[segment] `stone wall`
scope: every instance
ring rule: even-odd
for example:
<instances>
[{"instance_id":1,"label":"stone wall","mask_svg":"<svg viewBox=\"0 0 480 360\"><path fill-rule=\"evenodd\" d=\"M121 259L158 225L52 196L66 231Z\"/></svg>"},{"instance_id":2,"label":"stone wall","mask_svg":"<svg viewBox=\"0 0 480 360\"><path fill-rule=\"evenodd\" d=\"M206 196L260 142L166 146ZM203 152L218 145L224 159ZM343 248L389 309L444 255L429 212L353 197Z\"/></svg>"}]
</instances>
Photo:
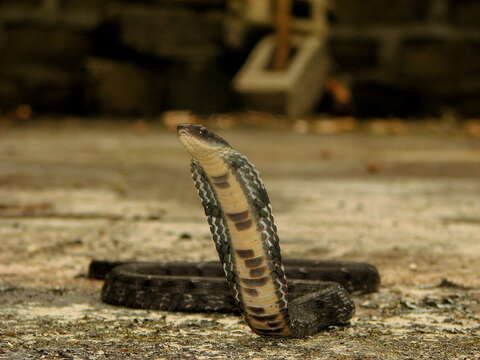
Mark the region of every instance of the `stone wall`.
<instances>
[{"instance_id":1,"label":"stone wall","mask_svg":"<svg viewBox=\"0 0 480 360\"><path fill-rule=\"evenodd\" d=\"M228 111L232 103L229 80L221 65L224 48L222 42L222 29L225 7L224 0L1 0L0 6L0 109L5 110L25 103L31 105L37 112L98 113L129 115L154 114L170 108L189 108L199 112Z\"/></svg>"},{"instance_id":2,"label":"stone wall","mask_svg":"<svg viewBox=\"0 0 480 360\"><path fill-rule=\"evenodd\" d=\"M358 112L383 115L391 111L393 115L412 115L420 113L438 114L447 109L452 109L467 116L480 116L480 2L473 0L403 0L395 1L371 0L363 2L354 0L334 0L334 24L330 40L331 52L336 64L336 70L348 78L351 82Z\"/></svg>"},{"instance_id":3,"label":"stone wall","mask_svg":"<svg viewBox=\"0 0 480 360\"><path fill-rule=\"evenodd\" d=\"M248 48L265 33L265 29L253 30L243 51L229 49L225 41L226 0L1 0L0 8L0 109L7 110L21 104L30 104L37 112L98 113L129 115L155 114L167 109L191 109L198 112L218 112L238 109L237 98L231 91L230 81L248 52ZM480 116L480 2L473 0L401 0L394 2L383 0L332 0L332 27L329 47L334 61L334 73L351 84L354 98L354 114L368 116L438 114L448 108L468 116Z\"/></svg>"},{"instance_id":4,"label":"stone wall","mask_svg":"<svg viewBox=\"0 0 480 360\"><path fill-rule=\"evenodd\" d=\"M91 33L101 19L101 10L103 3L99 1L66 0L62 1L10 0L1 0L0 5L0 49L2 55L0 61L0 108L6 109L26 102L41 111L80 111L83 103L79 100L83 95L83 67L85 59L91 54L93 44Z\"/></svg>"}]
</instances>

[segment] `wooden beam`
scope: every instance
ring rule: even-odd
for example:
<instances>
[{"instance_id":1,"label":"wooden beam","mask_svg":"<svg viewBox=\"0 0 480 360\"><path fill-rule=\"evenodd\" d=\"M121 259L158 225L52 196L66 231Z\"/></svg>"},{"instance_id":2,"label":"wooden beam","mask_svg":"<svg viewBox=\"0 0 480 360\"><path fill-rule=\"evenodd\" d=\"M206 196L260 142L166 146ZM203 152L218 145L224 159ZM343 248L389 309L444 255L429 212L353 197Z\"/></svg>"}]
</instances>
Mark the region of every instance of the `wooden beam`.
<instances>
[{"instance_id":1,"label":"wooden beam","mask_svg":"<svg viewBox=\"0 0 480 360\"><path fill-rule=\"evenodd\" d=\"M290 35L291 37L291 9L292 5L291 0L276 0L276 30L277 44L275 52L275 56L273 66L274 71L283 71L287 67L290 50L291 42Z\"/></svg>"}]
</instances>

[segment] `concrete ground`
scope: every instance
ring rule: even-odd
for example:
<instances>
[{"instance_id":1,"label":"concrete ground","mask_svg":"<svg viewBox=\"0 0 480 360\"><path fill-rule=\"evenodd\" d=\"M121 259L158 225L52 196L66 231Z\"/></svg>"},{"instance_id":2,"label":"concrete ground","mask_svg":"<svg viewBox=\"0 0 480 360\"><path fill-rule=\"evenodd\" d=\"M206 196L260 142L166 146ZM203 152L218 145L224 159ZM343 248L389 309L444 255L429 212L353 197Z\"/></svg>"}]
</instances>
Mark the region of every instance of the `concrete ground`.
<instances>
[{"instance_id":1,"label":"concrete ground","mask_svg":"<svg viewBox=\"0 0 480 360\"><path fill-rule=\"evenodd\" d=\"M383 285L378 293L356 297L357 313L348 327L335 327L309 338L292 340L265 339L254 335L239 317L216 314L191 314L136 310L109 306L100 302L101 281L89 280L85 275L90 259L188 260L209 260L217 258L205 219L189 175L189 157L173 133L154 126L146 131L124 124L84 122L50 123L3 129L0 136L0 359L382 359L445 359L480 360L480 140L451 132L412 131L400 136L378 136L363 132L332 136L299 134L283 130L238 129L219 132L259 168L269 191L277 221L284 257L335 258L370 262L379 268Z\"/></svg>"}]
</instances>

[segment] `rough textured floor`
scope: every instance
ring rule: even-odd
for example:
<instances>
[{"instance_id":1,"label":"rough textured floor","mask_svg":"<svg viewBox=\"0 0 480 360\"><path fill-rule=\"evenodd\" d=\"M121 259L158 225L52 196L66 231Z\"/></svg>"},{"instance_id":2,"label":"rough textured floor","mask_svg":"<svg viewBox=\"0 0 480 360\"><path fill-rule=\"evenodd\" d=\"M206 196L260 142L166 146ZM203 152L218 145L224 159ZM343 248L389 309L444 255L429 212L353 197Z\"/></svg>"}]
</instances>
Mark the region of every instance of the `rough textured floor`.
<instances>
[{"instance_id":1,"label":"rough textured floor","mask_svg":"<svg viewBox=\"0 0 480 360\"><path fill-rule=\"evenodd\" d=\"M215 314L188 314L134 310L103 305L99 300L101 282L84 278L90 259L203 260L217 258L206 221L190 180L188 156L173 133L155 127L140 133L130 126L86 122L81 125L34 125L0 131L0 359L287 359L445 359L480 360L480 140L457 135L416 131L402 136L375 136L364 132L334 136L304 135L272 130L232 130L221 133L259 167L270 194L279 229L284 257L332 258L368 261L378 266L384 282L379 293L355 298L358 312L349 326L334 328L304 340L274 340L256 337L238 317Z\"/></svg>"}]
</instances>

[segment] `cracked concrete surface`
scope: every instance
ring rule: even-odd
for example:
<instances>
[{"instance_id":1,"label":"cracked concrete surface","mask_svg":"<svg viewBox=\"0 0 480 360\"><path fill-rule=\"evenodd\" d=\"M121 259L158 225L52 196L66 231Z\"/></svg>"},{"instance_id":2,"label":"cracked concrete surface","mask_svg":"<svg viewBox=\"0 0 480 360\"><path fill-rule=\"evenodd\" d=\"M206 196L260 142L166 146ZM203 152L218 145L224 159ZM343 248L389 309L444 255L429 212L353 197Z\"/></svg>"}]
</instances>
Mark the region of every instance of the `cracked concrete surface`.
<instances>
[{"instance_id":1,"label":"cracked concrete surface","mask_svg":"<svg viewBox=\"0 0 480 360\"><path fill-rule=\"evenodd\" d=\"M189 260L211 260L217 257L189 173L189 158L173 133L154 126L145 133L134 132L128 124L100 123L49 123L6 129L0 137L0 359L224 359L228 358L255 359L480 359L480 140L457 135L416 132L400 136L376 136L361 132L334 136L303 135L277 130L242 129L221 132L229 142L258 166L269 191L280 234L283 257L336 258L373 262L379 269L383 280L379 293L356 297L357 313L349 327L335 327L310 338L299 340L264 339L252 334L239 317L217 314L186 314L116 308L99 302L101 282L84 278L90 259Z\"/></svg>"}]
</instances>

